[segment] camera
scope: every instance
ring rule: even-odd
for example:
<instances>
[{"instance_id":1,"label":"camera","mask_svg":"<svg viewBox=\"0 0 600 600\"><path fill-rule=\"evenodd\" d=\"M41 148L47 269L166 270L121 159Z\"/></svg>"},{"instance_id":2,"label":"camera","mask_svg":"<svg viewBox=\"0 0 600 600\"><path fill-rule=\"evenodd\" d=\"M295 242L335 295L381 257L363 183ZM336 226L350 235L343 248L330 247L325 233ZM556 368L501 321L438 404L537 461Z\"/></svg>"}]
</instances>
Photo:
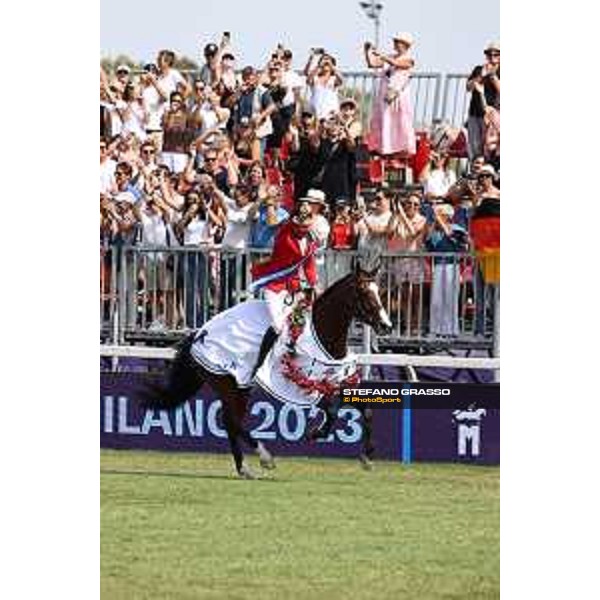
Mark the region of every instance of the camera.
<instances>
[{"instance_id":1,"label":"camera","mask_svg":"<svg viewBox=\"0 0 600 600\"><path fill-rule=\"evenodd\" d=\"M324 54L325 52L324 48L320 47L316 47L318 48L313 48L311 49L314 54Z\"/></svg>"}]
</instances>

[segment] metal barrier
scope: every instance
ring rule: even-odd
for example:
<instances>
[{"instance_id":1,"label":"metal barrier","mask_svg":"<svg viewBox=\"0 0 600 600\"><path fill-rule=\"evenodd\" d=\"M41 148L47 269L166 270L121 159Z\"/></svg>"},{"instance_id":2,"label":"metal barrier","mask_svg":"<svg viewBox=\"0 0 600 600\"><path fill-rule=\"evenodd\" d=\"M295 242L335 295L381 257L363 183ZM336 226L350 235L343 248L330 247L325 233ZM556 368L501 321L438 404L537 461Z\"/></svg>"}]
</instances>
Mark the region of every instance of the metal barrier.
<instances>
[{"instance_id":1,"label":"metal barrier","mask_svg":"<svg viewBox=\"0 0 600 600\"><path fill-rule=\"evenodd\" d=\"M424 130L429 129L438 116L441 92L442 77L440 73L424 73L412 73L410 80L410 88L414 119L414 125L416 130ZM351 97L357 102L361 121L364 131L368 130L373 108L373 102L378 90L380 76L373 72L343 72L344 84L339 93L340 98ZM307 103L309 99L309 91L306 87L302 96Z\"/></svg>"},{"instance_id":2,"label":"metal barrier","mask_svg":"<svg viewBox=\"0 0 600 600\"><path fill-rule=\"evenodd\" d=\"M468 104L469 92L467 92L466 85L468 78L468 74L447 74L445 78L443 96L440 114L440 120L447 122L455 127L462 127L466 121L468 112Z\"/></svg>"},{"instance_id":3,"label":"metal barrier","mask_svg":"<svg viewBox=\"0 0 600 600\"><path fill-rule=\"evenodd\" d=\"M200 327L214 315L248 298L251 264L270 250L227 251L218 249L140 247L110 247L101 249L101 285L100 318L102 341L114 344L123 344L134 341L169 341L189 330ZM426 253L387 253L383 256L379 282L382 301L394 325L391 336L378 336L374 341L380 346L391 345L412 346L439 345L494 349L495 325L500 318L495 309L499 298L497 286L484 285L476 258L472 254ZM318 261L320 289L324 289L351 271L354 252L328 250ZM356 341L363 339L363 326L354 325L350 337Z\"/></svg>"},{"instance_id":4,"label":"metal barrier","mask_svg":"<svg viewBox=\"0 0 600 600\"><path fill-rule=\"evenodd\" d=\"M468 105L468 93L466 89L467 74L443 74L435 72L416 72L411 75L410 87L414 118L415 130L429 130L435 122L444 121L456 127L462 126L466 120ZM339 92L340 98L348 96L356 99L363 129L366 133L369 126L374 98L378 87L378 74L372 71L347 71L342 73L344 84ZM191 84L197 79L199 72L194 70L185 70L181 72ZM308 87L304 86L301 93L302 102L307 106L311 95ZM140 75L143 71L134 71L133 75ZM303 75L302 71L297 71L299 75Z\"/></svg>"}]
</instances>

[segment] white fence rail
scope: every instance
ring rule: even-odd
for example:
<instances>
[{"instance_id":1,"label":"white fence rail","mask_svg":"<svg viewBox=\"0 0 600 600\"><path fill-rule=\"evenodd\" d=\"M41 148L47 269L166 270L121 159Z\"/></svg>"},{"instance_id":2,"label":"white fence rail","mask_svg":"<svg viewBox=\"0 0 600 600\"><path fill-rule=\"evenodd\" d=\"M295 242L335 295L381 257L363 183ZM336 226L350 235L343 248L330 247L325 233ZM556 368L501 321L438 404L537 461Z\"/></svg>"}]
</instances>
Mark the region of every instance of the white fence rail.
<instances>
[{"instance_id":1,"label":"white fence rail","mask_svg":"<svg viewBox=\"0 0 600 600\"><path fill-rule=\"evenodd\" d=\"M500 359L496 358L468 357L457 357L433 355L424 356L404 354L357 354L358 363L362 365L415 367L433 367L500 370ZM100 345L100 355L115 358L134 358L171 360L175 353L174 349L138 346Z\"/></svg>"}]
</instances>

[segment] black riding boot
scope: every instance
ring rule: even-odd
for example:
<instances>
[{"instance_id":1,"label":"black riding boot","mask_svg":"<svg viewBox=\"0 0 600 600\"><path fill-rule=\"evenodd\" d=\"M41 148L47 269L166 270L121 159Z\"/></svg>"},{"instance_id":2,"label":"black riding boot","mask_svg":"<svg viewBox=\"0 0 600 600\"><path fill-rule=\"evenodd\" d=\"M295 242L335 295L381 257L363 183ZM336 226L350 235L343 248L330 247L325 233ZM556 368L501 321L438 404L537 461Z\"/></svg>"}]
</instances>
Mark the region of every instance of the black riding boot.
<instances>
[{"instance_id":1,"label":"black riding boot","mask_svg":"<svg viewBox=\"0 0 600 600\"><path fill-rule=\"evenodd\" d=\"M259 351L259 355L253 373L253 378L265 359L277 340L279 336L275 329L271 326L266 332L263 337Z\"/></svg>"}]
</instances>

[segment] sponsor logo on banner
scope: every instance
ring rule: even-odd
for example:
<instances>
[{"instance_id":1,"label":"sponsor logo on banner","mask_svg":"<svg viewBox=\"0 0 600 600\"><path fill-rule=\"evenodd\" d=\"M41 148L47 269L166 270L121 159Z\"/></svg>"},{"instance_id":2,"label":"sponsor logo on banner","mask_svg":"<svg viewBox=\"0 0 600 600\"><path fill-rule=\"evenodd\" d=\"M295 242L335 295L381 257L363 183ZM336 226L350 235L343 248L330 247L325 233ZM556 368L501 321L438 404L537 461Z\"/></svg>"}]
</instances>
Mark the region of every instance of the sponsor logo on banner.
<instances>
[{"instance_id":1,"label":"sponsor logo on banner","mask_svg":"<svg viewBox=\"0 0 600 600\"><path fill-rule=\"evenodd\" d=\"M483 408L478 408L472 406L465 410L457 410L453 411L453 419L457 427L457 453L460 458L473 457L479 457L482 450L481 446L482 434L481 436L482 420L488 412Z\"/></svg>"}]
</instances>

